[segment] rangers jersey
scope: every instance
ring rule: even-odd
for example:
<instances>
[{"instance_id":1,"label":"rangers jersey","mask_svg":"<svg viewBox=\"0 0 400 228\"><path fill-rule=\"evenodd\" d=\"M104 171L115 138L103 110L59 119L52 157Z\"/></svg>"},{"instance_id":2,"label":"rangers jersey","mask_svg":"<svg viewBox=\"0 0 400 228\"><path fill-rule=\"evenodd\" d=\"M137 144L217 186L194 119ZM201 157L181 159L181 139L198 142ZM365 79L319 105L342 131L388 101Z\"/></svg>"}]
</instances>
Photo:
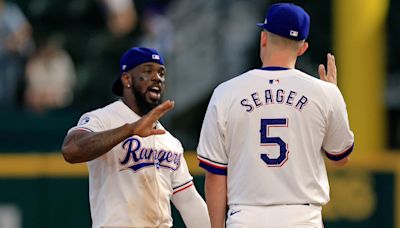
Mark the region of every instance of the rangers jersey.
<instances>
[{"instance_id":1,"label":"rangers jersey","mask_svg":"<svg viewBox=\"0 0 400 228\"><path fill-rule=\"evenodd\" d=\"M181 143L168 132L166 134L142 138L134 135L126 139L105 154L87 163L89 171L89 193L91 214L93 223L92 227L172 227L172 222L170 203L170 199L173 194L192 185L192 177L189 173L187 165L183 156L183 149ZM99 132L119 127L126 123L133 123L141 118L120 100L104 107L85 114L80 119L77 126L68 131L83 130L93 132ZM159 123L158 128L163 128Z\"/></svg>"},{"instance_id":2,"label":"rangers jersey","mask_svg":"<svg viewBox=\"0 0 400 228\"><path fill-rule=\"evenodd\" d=\"M227 175L228 205L248 205L261 206L289 204L308 204L325 205L329 200L329 185L323 155L332 160L339 160L349 155L353 148L354 137L349 125L345 102L339 90L335 85L315 78L296 69L289 69L274 67L268 67L249 71L218 86L214 91L205 116L197 149L200 166L215 174Z\"/></svg>"}]
</instances>

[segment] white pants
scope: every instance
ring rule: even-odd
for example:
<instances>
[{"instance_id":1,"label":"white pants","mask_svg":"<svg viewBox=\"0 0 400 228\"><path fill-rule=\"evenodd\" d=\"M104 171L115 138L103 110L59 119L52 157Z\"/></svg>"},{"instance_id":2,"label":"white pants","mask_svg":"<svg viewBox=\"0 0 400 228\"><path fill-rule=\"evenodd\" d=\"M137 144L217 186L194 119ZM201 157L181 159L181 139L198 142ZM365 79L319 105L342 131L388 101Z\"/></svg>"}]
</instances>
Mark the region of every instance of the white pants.
<instances>
[{"instance_id":1,"label":"white pants","mask_svg":"<svg viewBox=\"0 0 400 228\"><path fill-rule=\"evenodd\" d=\"M321 210L322 210L321 206L309 205L284 205L262 206L253 206L235 205L230 207L227 216L226 227L229 228L323 228Z\"/></svg>"}]
</instances>

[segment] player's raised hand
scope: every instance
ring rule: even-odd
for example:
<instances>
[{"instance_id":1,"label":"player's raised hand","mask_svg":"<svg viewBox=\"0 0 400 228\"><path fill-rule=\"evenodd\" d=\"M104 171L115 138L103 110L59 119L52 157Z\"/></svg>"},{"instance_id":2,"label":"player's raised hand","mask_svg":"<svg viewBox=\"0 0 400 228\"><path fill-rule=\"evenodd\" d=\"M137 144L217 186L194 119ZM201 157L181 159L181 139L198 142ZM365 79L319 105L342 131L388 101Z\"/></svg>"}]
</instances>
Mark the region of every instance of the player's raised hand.
<instances>
[{"instance_id":1,"label":"player's raised hand","mask_svg":"<svg viewBox=\"0 0 400 228\"><path fill-rule=\"evenodd\" d=\"M132 135L137 135L141 137L146 137L151 135L155 135L164 134L166 130L160 129L155 129L154 126L157 121L166 113L174 107L174 101L167 100L154 108L140 119L132 124Z\"/></svg>"},{"instance_id":2,"label":"player's raised hand","mask_svg":"<svg viewBox=\"0 0 400 228\"><path fill-rule=\"evenodd\" d=\"M329 53L327 55L327 70L325 70L325 68L323 64L320 64L318 68L319 76L321 80L329 82L334 84L337 85L337 73L334 55L333 55Z\"/></svg>"}]
</instances>

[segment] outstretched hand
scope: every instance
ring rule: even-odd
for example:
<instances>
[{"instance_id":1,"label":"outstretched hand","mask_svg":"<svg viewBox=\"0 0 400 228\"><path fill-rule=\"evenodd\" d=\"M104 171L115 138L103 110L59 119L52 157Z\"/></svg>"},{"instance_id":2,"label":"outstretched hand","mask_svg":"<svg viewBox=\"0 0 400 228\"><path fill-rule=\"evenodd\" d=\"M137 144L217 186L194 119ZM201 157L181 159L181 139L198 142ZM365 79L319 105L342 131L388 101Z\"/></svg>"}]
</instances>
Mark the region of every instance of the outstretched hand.
<instances>
[{"instance_id":1,"label":"outstretched hand","mask_svg":"<svg viewBox=\"0 0 400 228\"><path fill-rule=\"evenodd\" d=\"M329 82L334 84L337 85L337 72L336 68L335 59L334 55L333 55L329 53L327 55L327 72L323 64L320 64L318 68L319 76L321 80Z\"/></svg>"},{"instance_id":2,"label":"outstretched hand","mask_svg":"<svg viewBox=\"0 0 400 228\"><path fill-rule=\"evenodd\" d=\"M154 126L157 121L166 113L174 107L174 101L167 100L154 108L140 119L132 124L133 130L132 135L136 135L142 137L146 137L151 135L155 135L164 134L166 130L160 129L155 129Z\"/></svg>"}]
</instances>

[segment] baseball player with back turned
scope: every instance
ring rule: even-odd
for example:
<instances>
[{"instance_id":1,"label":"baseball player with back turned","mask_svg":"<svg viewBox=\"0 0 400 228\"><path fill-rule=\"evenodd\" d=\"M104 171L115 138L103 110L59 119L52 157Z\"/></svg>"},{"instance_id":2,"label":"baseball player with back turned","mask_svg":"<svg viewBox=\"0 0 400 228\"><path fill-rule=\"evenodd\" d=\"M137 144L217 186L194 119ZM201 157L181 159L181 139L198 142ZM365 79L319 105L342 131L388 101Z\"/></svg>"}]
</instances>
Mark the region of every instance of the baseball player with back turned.
<instances>
[{"instance_id":1,"label":"baseball player with back turned","mask_svg":"<svg viewBox=\"0 0 400 228\"><path fill-rule=\"evenodd\" d=\"M318 66L321 80L295 69L296 59L306 51L308 44L305 40L308 36L310 19L308 14L300 7L293 4L283 3L272 5L269 9L264 23L257 24L263 29L260 36L260 55L262 62L262 68L251 70L219 85L213 92L204 120L197 150L200 164L207 172L205 186L207 203L212 227L217 228L223 227L225 223L227 227L272 227L276 228L299 227L323 227L321 212L321 206L329 202L329 187L323 154L334 164L345 165L353 148L354 137L349 125L345 102L336 84L336 68L333 54L327 54L327 71L323 65ZM226 221L227 204L229 207Z\"/></svg>"},{"instance_id":2,"label":"baseball player with back turned","mask_svg":"<svg viewBox=\"0 0 400 228\"><path fill-rule=\"evenodd\" d=\"M70 129L64 141L62 149L65 160L71 163L87 162L89 171L89 189L92 224L93 228L172 227L172 221L170 203L170 199L179 211L187 227L211 227L205 202L195 189L183 155L183 149L181 143L162 127L158 120L175 105L170 101L159 104L165 85L166 72L162 58L156 50L139 47L135 47L124 53L120 61L120 74L114 82L112 92L122 98L102 108L84 114L80 119L77 126Z\"/></svg>"}]
</instances>

